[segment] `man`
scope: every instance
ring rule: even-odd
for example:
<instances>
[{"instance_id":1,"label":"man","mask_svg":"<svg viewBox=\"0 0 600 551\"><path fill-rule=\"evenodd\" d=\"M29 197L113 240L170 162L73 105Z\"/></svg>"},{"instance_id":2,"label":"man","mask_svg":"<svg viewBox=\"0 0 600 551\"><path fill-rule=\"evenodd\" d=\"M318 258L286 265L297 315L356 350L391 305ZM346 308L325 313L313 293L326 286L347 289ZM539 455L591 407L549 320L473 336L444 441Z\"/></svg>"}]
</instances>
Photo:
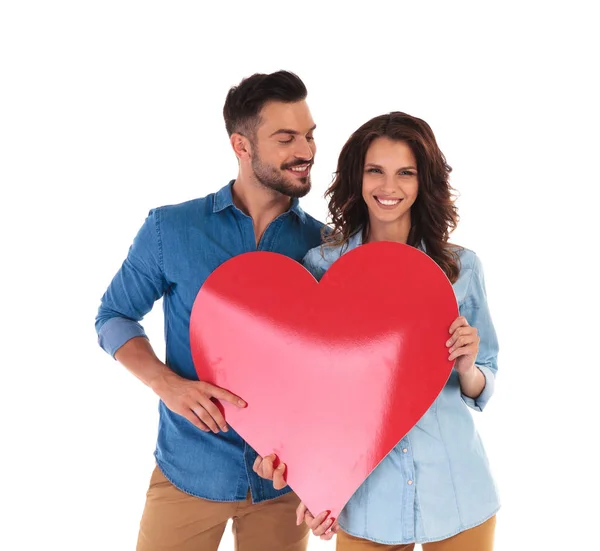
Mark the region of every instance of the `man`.
<instances>
[{"instance_id":1,"label":"man","mask_svg":"<svg viewBox=\"0 0 600 551\"><path fill-rule=\"evenodd\" d=\"M227 132L239 165L237 178L212 195L180 204L152 209L138 233L125 260L102 299L95 323L100 345L158 395L160 418L155 456L157 465L151 477L138 538L137 550L216 551L228 520L233 518L233 529L239 551L298 551L306 549L309 527L295 525L295 510L300 500L288 488L277 490L252 470L258 456L226 422L212 399L224 400L243 408L243 400L226 390L198 380L190 353L189 322L192 306L200 287L213 270L233 256L255 250L279 252L299 261L309 249L319 244L322 224L302 211L297 200L310 191L310 173L316 150L313 134L315 126L306 101L307 91L301 80L292 73L281 71L271 74L254 74L229 91L223 110ZM160 297L164 297L166 365L157 358L139 322Z\"/></svg>"}]
</instances>

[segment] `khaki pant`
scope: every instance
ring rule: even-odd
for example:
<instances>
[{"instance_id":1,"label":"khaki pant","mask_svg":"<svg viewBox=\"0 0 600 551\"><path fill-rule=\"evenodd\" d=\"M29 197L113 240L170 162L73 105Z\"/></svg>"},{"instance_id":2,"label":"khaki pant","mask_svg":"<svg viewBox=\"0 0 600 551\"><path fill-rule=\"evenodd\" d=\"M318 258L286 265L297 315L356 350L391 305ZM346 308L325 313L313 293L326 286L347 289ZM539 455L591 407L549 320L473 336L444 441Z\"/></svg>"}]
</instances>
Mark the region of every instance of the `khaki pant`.
<instances>
[{"instance_id":1,"label":"khaki pant","mask_svg":"<svg viewBox=\"0 0 600 551\"><path fill-rule=\"evenodd\" d=\"M144 511L141 520L137 546L137 551L217 551L228 520L233 518L233 531L236 551L305 551L308 543L309 531L306 524L297 527L295 511L300 499L292 492L279 498L253 505L249 494L246 501L222 503L204 500L190 495L178 489L165 478L157 466L152 474Z\"/></svg>"},{"instance_id":2,"label":"khaki pant","mask_svg":"<svg viewBox=\"0 0 600 551\"><path fill-rule=\"evenodd\" d=\"M493 551L496 517L494 516L482 524L444 540L422 544L423 551ZM336 551L412 551L415 547L414 543L403 545L385 545L376 543L366 540L357 538L340 531L336 537L337 541Z\"/></svg>"}]
</instances>

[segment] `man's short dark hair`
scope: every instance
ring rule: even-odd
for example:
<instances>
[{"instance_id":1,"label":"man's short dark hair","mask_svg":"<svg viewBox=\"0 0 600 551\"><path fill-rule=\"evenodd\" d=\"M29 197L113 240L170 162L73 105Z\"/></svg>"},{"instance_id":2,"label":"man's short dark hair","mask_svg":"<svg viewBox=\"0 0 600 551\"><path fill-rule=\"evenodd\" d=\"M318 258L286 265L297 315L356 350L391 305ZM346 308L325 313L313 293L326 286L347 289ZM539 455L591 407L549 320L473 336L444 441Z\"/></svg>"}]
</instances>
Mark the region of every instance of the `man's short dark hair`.
<instances>
[{"instance_id":1,"label":"man's short dark hair","mask_svg":"<svg viewBox=\"0 0 600 551\"><path fill-rule=\"evenodd\" d=\"M251 139L255 137L256 130L260 123L260 112L266 103L270 101L277 101L291 103L304 100L307 96L307 90L301 79L293 73L286 71L280 71L269 74L255 74L242 80L239 85L231 87L227 95L223 110L226 129L230 137L234 133L239 133Z\"/></svg>"}]
</instances>

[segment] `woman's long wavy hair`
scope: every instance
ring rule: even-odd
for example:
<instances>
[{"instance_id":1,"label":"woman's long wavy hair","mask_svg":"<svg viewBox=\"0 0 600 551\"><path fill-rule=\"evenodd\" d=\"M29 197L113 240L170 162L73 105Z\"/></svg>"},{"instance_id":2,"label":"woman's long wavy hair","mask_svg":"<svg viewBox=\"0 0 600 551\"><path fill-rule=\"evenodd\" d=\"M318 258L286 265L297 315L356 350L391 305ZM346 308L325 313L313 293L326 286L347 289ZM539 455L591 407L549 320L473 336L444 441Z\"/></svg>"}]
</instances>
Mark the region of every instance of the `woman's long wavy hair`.
<instances>
[{"instance_id":1,"label":"woman's long wavy hair","mask_svg":"<svg viewBox=\"0 0 600 551\"><path fill-rule=\"evenodd\" d=\"M452 283L456 282L460 270L457 248L448 242L449 236L456 227L459 219L452 188L449 183L449 175L452 170L438 146L432 130L425 121L401 112L394 112L371 119L352 134L341 151L334 179L324 196L329 200L330 227L325 228L324 241L326 245L343 245L356 233L362 230L364 240L369 236L369 218L367 206L362 196L362 185L366 153L373 141L381 137L406 143L411 149L417 161L418 183L418 196L411 209L411 226L407 243L416 247L423 241L427 253L441 268Z\"/></svg>"}]
</instances>

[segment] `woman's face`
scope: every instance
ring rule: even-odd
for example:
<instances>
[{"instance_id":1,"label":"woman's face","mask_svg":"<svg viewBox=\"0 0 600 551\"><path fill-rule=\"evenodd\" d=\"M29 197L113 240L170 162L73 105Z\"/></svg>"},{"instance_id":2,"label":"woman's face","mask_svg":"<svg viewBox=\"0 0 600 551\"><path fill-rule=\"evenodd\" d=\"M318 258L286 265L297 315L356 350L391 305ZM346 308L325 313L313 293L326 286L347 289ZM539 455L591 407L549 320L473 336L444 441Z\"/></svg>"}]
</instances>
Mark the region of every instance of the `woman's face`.
<instances>
[{"instance_id":1,"label":"woman's face","mask_svg":"<svg viewBox=\"0 0 600 551\"><path fill-rule=\"evenodd\" d=\"M385 137L376 139L370 146L366 155L363 175L362 196L368 208L370 227L374 227L390 224L406 224L410 229L410 210L417 197L418 187L417 162L411 149L405 142L392 140Z\"/></svg>"}]
</instances>

